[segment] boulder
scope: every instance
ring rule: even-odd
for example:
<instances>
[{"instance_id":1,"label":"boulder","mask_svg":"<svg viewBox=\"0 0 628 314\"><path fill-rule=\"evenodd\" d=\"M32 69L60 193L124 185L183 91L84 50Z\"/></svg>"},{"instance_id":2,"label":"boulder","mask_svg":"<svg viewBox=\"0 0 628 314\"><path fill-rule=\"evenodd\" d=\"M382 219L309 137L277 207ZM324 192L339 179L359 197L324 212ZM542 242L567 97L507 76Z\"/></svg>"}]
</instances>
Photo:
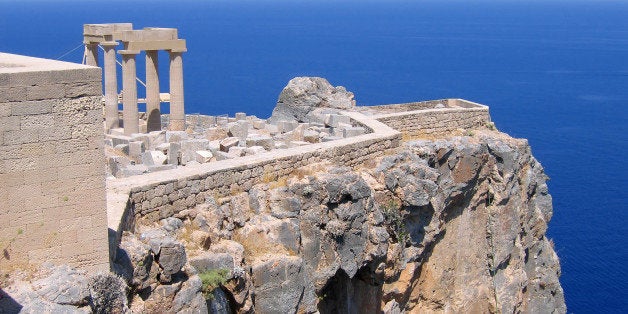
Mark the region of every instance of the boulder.
<instances>
[{"instance_id":1,"label":"boulder","mask_svg":"<svg viewBox=\"0 0 628 314\"><path fill-rule=\"evenodd\" d=\"M53 268L51 273L46 278L38 280L33 283L33 288L37 294L46 300L57 304L81 306L87 305L90 297L88 282L87 277L82 273L66 265L61 265Z\"/></svg>"},{"instance_id":2,"label":"boulder","mask_svg":"<svg viewBox=\"0 0 628 314\"><path fill-rule=\"evenodd\" d=\"M282 91L280 95L269 122L274 123L281 120L303 122L308 122L308 116L315 113L314 111L321 108L346 110L354 107L355 105L353 93L349 92L342 86L334 87L324 78L316 77L296 77L290 81Z\"/></svg>"}]
</instances>

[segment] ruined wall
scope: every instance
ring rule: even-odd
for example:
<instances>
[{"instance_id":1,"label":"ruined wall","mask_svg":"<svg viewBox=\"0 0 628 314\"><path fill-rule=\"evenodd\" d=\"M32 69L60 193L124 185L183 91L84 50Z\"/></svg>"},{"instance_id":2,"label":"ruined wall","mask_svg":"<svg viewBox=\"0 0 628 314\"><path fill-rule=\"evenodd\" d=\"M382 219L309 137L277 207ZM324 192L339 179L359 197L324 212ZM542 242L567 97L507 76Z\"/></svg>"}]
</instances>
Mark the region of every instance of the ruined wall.
<instances>
[{"instance_id":1,"label":"ruined wall","mask_svg":"<svg viewBox=\"0 0 628 314\"><path fill-rule=\"evenodd\" d=\"M105 194L105 176L102 149L102 136L101 74L99 68L50 60L0 53L0 251L0 269L5 270L44 262L63 263L90 270L108 270L107 234Z\"/></svg>"},{"instance_id":2,"label":"ruined wall","mask_svg":"<svg viewBox=\"0 0 628 314\"><path fill-rule=\"evenodd\" d=\"M194 167L188 167L120 179L113 179L108 182L108 194L109 228L118 231L118 238L123 230L133 229L134 219L144 219L156 221L205 202L207 196L224 196L250 189L253 185L264 182L275 182L290 175L295 169L313 163L327 161L349 166L356 166L385 153L390 149L398 147L401 140L401 134L381 123L357 113L349 112L347 114L355 121L373 131L372 133L335 141L315 144L283 150L277 150L258 155L250 156L204 164Z\"/></svg>"},{"instance_id":3,"label":"ruined wall","mask_svg":"<svg viewBox=\"0 0 628 314\"><path fill-rule=\"evenodd\" d=\"M435 136L451 132L460 129L470 129L485 125L490 119L488 107L464 101L459 101L461 107L421 110L377 115L373 116L377 120L384 123L390 127L401 132L406 136ZM461 106L467 106L466 108Z\"/></svg>"}]
</instances>

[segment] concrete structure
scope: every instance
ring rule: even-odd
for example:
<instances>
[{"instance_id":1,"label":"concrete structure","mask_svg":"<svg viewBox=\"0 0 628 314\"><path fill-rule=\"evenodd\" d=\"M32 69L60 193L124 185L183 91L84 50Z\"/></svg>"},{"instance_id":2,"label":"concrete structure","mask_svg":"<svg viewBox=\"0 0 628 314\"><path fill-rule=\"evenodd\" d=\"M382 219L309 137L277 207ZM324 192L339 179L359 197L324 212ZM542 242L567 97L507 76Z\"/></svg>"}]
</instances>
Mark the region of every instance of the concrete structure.
<instances>
[{"instance_id":1,"label":"concrete structure","mask_svg":"<svg viewBox=\"0 0 628 314\"><path fill-rule=\"evenodd\" d=\"M146 51L146 93L147 115L147 132L161 130L161 124L158 64L158 50L165 50L169 52L170 70L170 130L183 131L185 127L183 84L183 72L182 53L186 51L186 41L178 38L177 30L173 28L145 28L141 30L134 30L129 22L119 24L84 24L84 42L86 46L86 62L93 65L97 65L98 56L97 49L97 43L105 48L105 88L106 110L106 129L110 130L118 127L118 102L116 80L115 53L114 47L120 40L124 45L124 49L119 51L123 58L123 110L124 134L128 135L139 132L139 117L137 105L138 101L136 80L136 56L142 51Z\"/></svg>"},{"instance_id":2,"label":"concrete structure","mask_svg":"<svg viewBox=\"0 0 628 314\"><path fill-rule=\"evenodd\" d=\"M105 186L102 146L101 70L95 67L43 59L0 53L0 252L0 269L5 271L46 262L70 265L89 270L104 271L109 270L107 245L108 235L106 221Z\"/></svg>"}]
</instances>

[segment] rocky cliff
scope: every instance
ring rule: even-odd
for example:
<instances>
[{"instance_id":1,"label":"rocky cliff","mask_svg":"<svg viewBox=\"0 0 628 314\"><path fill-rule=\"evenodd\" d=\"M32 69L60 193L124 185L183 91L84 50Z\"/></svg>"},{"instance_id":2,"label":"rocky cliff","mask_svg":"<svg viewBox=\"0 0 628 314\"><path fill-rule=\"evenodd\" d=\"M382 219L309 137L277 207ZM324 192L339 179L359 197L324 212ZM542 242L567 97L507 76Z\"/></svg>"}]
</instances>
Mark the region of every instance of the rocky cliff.
<instances>
[{"instance_id":1,"label":"rocky cliff","mask_svg":"<svg viewBox=\"0 0 628 314\"><path fill-rule=\"evenodd\" d=\"M401 146L354 169L331 163L317 163L294 169L288 177L269 176L248 190L230 189L230 195L216 194L205 198L205 203L179 212L154 224L138 216L133 232L124 232L113 269L119 277L107 274L93 276L64 266L45 270L34 278L0 279L0 310L32 312L163 313L230 313L434 313L438 312L525 313L566 313L564 297L559 281L560 265L551 243L545 235L552 212L552 200L545 183L547 178L525 140L511 138L488 125L474 130L463 130L431 139L414 140L407 134ZM321 111L353 106L353 94L317 78L298 78L290 82L280 97L274 116L299 120L316 119Z\"/></svg>"},{"instance_id":2,"label":"rocky cliff","mask_svg":"<svg viewBox=\"0 0 628 314\"><path fill-rule=\"evenodd\" d=\"M558 280L560 269L558 259L545 232L553 211L542 167L534 158L526 141L514 139L496 131L479 130L472 136L450 137L445 139L409 141L397 151L356 170L329 164L318 164L298 169L285 181L258 185L249 191L227 196L218 196L192 211L181 212L177 217L163 221L161 226L141 226L136 235L128 234L125 243L145 241L144 255L161 250L151 247L165 237L178 241L185 247L192 276L225 268L225 276L214 291L224 303L209 306L232 309L238 312L281 313L299 312L350 313L383 311L387 313L414 312L532 312L536 313L565 312L563 292ZM152 287L154 292L172 284L157 275L137 281L137 288ZM133 264L143 274L164 272L164 267L155 262L151 271L148 263L141 264L135 258ZM130 257L137 249L122 243ZM135 306L152 303L136 297ZM138 307L137 311L146 311L149 307ZM197 292L203 286L198 279Z\"/></svg>"}]
</instances>

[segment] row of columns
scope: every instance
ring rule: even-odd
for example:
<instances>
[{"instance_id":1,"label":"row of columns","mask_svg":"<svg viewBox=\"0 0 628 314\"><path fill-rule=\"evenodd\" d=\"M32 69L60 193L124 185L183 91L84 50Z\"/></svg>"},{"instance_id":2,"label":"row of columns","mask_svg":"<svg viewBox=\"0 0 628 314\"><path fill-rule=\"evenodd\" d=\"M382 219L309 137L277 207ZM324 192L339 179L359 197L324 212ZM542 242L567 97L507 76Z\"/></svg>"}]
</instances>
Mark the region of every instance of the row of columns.
<instances>
[{"instance_id":1,"label":"row of columns","mask_svg":"<svg viewBox=\"0 0 628 314\"><path fill-rule=\"evenodd\" d=\"M185 130L185 120L182 53L186 51L184 40L178 39L176 29L147 28L143 30L132 30L132 25L127 23L121 24L84 24L84 34L86 49L86 64L98 67L98 45L102 46L105 52L104 59L105 103L105 126L108 131L119 127L116 58L116 48L118 39L124 43L124 49L117 52L122 56L123 102L123 119L124 135L139 133L139 119L136 74L136 57L143 49L146 53L146 80L147 132L161 130L160 95L158 64L158 50L165 50L169 51L170 93L170 118L169 129L179 131Z\"/></svg>"}]
</instances>

